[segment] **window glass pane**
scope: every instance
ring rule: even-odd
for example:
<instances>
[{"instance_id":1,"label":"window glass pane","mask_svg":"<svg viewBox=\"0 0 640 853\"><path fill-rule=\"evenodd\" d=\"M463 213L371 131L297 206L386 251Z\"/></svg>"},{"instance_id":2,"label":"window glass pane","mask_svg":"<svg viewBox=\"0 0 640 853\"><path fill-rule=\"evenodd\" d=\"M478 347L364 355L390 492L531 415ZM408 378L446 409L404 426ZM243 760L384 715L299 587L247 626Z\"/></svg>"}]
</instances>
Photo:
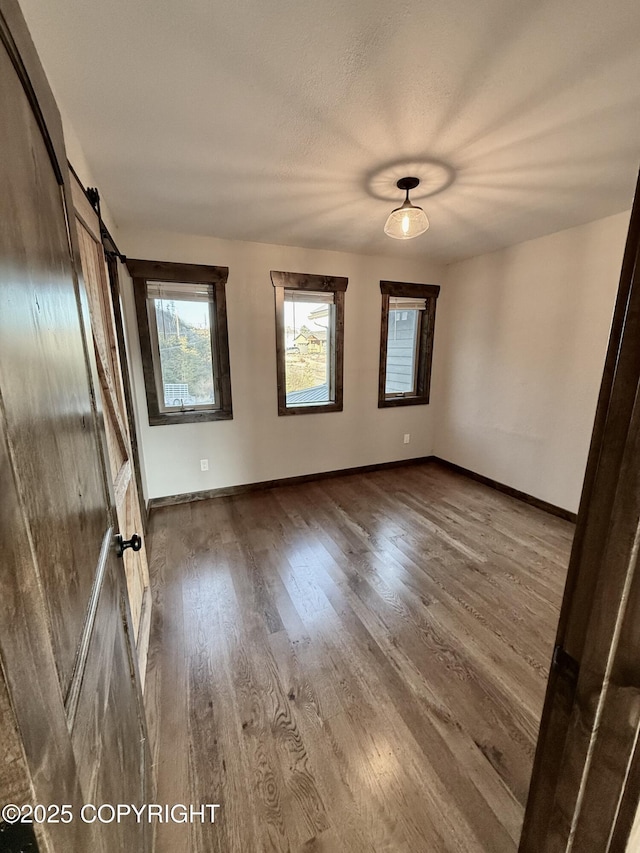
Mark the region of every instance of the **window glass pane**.
<instances>
[{"instance_id":1,"label":"window glass pane","mask_svg":"<svg viewBox=\"0 0 640 853\"><path fill-rule=\"evenodd\" d=\"M393 306L389 312L387 350L385 394L389 395L400 394L413 394L417 393L416 383L417 379L417 351L421 312L412 307L405 311Z\"/></svg>"},{"instance_id":2,"label":"window glass pane","mask_svg":"<svg viewBox=\"0 0 640 853\"><path fill-rule=\"evenodd\" d=\"M333 402L331 375L333 352L333 337L335 321L335 298L333 293L317 293L285 290L284 311L286 400L287 406L315 405Z\"/></svg>"},{"instance_id":3,"label":"window glass pane","mask_svg":"<svg viewBox=\"0 0 640 853\"><path fill-rule=\"evenodd\" d=\"M154 306L160 359L163 402L165 408L181 407L190 408L196 406L215 404L210 321L210 302L200 299L157 298L153 297L149 300Z\"/></svg>"}]
</instances>

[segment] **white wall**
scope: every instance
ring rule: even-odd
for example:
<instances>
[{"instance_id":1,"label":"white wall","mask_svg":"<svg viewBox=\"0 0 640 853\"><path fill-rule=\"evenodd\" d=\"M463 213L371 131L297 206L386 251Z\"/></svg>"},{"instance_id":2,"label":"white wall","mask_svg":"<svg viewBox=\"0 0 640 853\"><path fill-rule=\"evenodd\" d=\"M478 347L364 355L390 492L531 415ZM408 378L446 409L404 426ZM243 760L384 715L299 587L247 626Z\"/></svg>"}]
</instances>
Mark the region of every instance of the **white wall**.
<instances>
[{"instance_id":1,"label":"white wall","mask_svg":"<svg viewBox=\"0 0 640 853\"><path fill-rule=\"evenodd\" d=\"M67 159L73 168L84 187L96 187L96 182L91 167L88 162L74 127L61 104L59 99L56 99L62 122ZM101 196L101 215L103 220L113 237L117 232L116 225L109 209L108 202Z\"/></svg>"},{"instance_id":2,"label":"white wall","mask_svg":"<svg viewBox=\"0 0 640 853\"><path fill-rule=\"evenodd\" d=\"M439 302L434 361L436 401L435 455L569 510L577 511L630 214L624 213L449 266Z\"/></svg>"},{"instance_id":3,"label":"white wall","mask_svg":"<svg viewBox=\"0 0 640 853\"><path fill-rule=\"evenodd\" d=\"M119 249L130 257L229 266L227 293L231 372L234 418L230 421L149 427L132 293L129 285L125 300L126 318L146 472L148 498L184 493L429 455L433 450L433 405L377 409L381 296L379 279L440 283L444 268L431 263L232 241L184 235L119 229ZM274 293L270 278L270 269L349 277L345 307L344 412L278 417L277 410ZM201 458L209 459L209 471L200 472ZM403 444L403 434L411 433L410 444Z\"/></svg>"}]
</instances>

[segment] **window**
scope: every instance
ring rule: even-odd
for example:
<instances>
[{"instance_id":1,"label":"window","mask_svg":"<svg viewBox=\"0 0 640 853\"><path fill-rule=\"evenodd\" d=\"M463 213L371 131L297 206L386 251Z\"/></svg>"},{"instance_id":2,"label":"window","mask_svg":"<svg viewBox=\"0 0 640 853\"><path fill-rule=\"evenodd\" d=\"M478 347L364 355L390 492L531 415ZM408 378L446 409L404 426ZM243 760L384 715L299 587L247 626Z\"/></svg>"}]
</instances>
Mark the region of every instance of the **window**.
<instances>
[{"instance_id":1,"label":"window","mask_svg":"<svg viewBox=\"0 0 640 853\"><path fill-rule=\"evenodd\" d=\"M382 310L379 387L378 407L390 407L404 405L428 404L429 396L435 320L436 300L440 290L439 286L385 281L381 281Z\"/></svg>"},{"instance_id":2,"label":"window","mask_svg":"<svg viewBox=\"0 0 640 853\"><path fill-rule=\"evenodd\" d=\"M150 426L227 419L232 418L232 412L225 291L229 268L221 267L126 259L133 281Z\"/></svg>"},{"instance_id":3,"label":"window","mask_svg":"<svg viewBox=\"0 0 640 853\"><path fill-rule=\"evenodd\" d=\"M279 415L343 411L343 366L344 298L348 282L346 278L271 271L271 278L275 289L278 410Z\"/></svg>"}]
</instances>

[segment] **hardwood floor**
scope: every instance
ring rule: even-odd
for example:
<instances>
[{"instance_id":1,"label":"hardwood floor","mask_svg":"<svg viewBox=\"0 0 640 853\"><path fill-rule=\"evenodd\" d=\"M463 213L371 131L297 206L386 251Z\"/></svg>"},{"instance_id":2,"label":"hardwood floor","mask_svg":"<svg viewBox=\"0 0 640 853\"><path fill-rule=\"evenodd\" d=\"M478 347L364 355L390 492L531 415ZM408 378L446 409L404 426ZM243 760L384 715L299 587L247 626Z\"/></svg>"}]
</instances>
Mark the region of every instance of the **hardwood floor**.
<instances>
[{"instance_id":1,"label":"hardwood floor","mask_svg":"<svg viewBox=\"0 0 640 853\"><path fill-rule=\"evenodd\" d=\"M158 825L156 853L286 851L361 852L516 851L574 525L431 463L159 509L152 514L150 551L154 605L146 695L160 803L221 803L215 824Z\"/></svg>"}]
</instances>

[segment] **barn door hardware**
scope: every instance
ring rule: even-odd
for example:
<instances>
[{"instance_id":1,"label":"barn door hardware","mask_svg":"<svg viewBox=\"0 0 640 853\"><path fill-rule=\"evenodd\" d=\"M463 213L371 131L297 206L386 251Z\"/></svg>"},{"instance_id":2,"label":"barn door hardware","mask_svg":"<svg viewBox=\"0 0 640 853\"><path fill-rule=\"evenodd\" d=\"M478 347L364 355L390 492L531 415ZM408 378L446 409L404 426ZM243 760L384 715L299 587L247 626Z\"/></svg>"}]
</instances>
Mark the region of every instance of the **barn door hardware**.
<instances>
[{"instance_id":1,"label":"barn door hardware","mask_svg":"<svg viewBox=\"0 0 640 853\"><path fill-rule=\"evenodd\" d=\"M125 550L130 548L135 552L140 551L142 546L142 538L137 534L133 534L129 540L124 540L120 534L115 535L115 541L116 555L120 558L122 558Z\"/></svg>"}]
</instances>

